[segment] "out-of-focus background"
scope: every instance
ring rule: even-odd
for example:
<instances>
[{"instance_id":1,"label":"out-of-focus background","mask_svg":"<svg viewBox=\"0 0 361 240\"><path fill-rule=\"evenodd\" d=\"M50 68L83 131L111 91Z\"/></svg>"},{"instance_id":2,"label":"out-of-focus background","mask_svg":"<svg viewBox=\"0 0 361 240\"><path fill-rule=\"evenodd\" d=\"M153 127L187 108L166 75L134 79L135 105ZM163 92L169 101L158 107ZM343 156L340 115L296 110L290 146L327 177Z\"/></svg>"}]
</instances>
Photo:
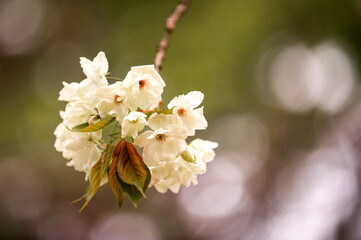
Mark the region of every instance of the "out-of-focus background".
<instances>
[{"instance_id":1,"label":"out-of-focus background","mask_svg":"<svg viewBox=\"0 0 361 240\"><path fill-rule=\"evenodd\" d=\"M60 120L59 112L66 104L57 100L63 82L81 81L84 77L79 64L79 56L93 59L100 50L105 52L110 64L112 76L124 77L131 66L153 63L156 47L162 35L166 19L177 4L176 0L161 1L145 0L134 1L104 0L100 1L40 0L1 0L0 6L0 239L89 240L118 239L169 239L316 240L361 239L361 120L360 74L361 60L361 0L329 0L325 1L299 0L194 0L171 39L162 75L166 83L163 99L167 102L175 96L197 89L205 93L204 108L210 127L205 131L199 131L197 136L219 142L216 159L209 164L207 173L199 177L199 185L182 188L179 194L160 194L152 188L147 191L148 199L141 200L137 210L126 200L119 216L116 202L108 186L103 186L83 212L78 213L81 203L68 205L81 196L87 186L84 175L65 165L66 161L53 147L55 139L53 133Z\"/></svg>"}]
</instances>

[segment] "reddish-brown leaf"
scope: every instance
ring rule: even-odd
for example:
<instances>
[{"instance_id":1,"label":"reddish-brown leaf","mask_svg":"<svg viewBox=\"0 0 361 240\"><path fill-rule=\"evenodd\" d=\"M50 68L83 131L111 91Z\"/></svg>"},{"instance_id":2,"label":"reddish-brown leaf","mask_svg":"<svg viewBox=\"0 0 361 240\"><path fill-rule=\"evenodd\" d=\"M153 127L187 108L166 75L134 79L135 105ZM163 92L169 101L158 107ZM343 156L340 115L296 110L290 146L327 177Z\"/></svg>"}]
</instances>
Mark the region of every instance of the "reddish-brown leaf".
<instances>
[{"instance_id":1,"label":"reddish-brown leaf","mask_svg":"<svg viewBox=\"0 0 361 240\"><path fill-rule=\"evenodd\" d=\"M118 202L119 208L120 209L121 207L125 196L121 190L121 189L118 183L117 178L116 167L117 159L114 158L111 164L110 165L108 173L108 178L109 184L112 190L112 191L116 198Z\"/></svg>"},{"instance_id":2,"label":"reddish-brown leaf","mask_svg":"<svg viewBox=\"0 0 361 240\"><path fill-rule=\"evenodd\" d=\"M116 165L118 176L123 182L130 185L134 185L143 195L146 189L149 184L150 178L150 172L148 168L143 161L142 157L139 154L135 148L132 144L122 139L115 148L113 155L113 161L117 158Z\"/></svg>"}]
</instances>

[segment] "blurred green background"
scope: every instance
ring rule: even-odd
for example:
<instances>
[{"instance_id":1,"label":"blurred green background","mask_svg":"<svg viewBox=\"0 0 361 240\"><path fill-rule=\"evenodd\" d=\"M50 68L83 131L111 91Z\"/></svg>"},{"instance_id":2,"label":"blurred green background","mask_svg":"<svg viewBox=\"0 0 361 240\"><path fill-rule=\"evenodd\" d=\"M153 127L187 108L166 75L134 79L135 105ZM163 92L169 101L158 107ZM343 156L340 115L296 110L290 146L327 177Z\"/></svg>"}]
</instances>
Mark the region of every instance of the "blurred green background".
<instances>
[{"instance_id":1,"label":"blurred green background","mask_svg":"<svg viewBox=\"0 0 361 240\"><path fill-rule=\"evenodd\" d=\"M209 166L207 174L199 177L199 185L181 189L180 194L160 194L152 188L148 190L148 199L143 199L135 210L127 200L119 216L116 202L108 186L102 188L84 211L78 214L79 204L67 204L81 196L87 185L84 175L65 165L66 161L53 147L55 141L54 130L61 121L59 113L66 104L57 100L63 82L78 82L85 78L79 63L79 57L94 58L99 51L104 51L109 61L111 75L123 78L133 65L153 64L156 47L162 36L166 20L178 1L142 0L136 1L114 0L93 1L17 0L1 0L0 8L0 239L209 239L284 240L361 239L360 177L361 143L361 104L359 70L361 66L361 0L292 0L193 0L186 14L180 21L171 39L161 74L167 85L164 90L163 99L167 104L174 96L198 89L205 94L204 109L209 125L208 130L198 132L196 136L218 142L217 157Z\"/></svg>"}]
</instances>

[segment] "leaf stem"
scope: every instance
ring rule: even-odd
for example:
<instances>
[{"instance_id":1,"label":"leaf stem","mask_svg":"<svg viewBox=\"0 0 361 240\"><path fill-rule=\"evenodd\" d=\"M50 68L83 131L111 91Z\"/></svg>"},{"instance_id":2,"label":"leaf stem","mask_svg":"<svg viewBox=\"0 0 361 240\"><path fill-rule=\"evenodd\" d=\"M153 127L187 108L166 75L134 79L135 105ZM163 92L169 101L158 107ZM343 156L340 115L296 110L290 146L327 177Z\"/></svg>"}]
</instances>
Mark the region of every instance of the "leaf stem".
<instances>
[{"instance_id":1,"label":"leaf stem","mask_svg":"<svg viewBox=\"0 0 361 240\"><path fill-rule=\"evenodd\" d=\"M110 137L108 143L109 146L114 140L113 138L114 138L115 133L118 123L117 119L114 124L113 128L110 135L109 134Z\"/></svg>"}]
</instances>

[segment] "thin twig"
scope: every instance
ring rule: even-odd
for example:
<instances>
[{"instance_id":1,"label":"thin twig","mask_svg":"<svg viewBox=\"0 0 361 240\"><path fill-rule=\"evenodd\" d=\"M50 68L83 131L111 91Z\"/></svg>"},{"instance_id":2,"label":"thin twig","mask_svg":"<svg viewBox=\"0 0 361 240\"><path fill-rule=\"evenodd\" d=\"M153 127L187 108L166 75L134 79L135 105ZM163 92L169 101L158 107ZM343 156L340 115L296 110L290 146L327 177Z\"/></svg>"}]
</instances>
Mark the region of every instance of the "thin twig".
<instances>
[{"instance_id":1,"label":"thin twig","mask_svg":"<svg viewBox=\"0 0 361 240\"><path fill-rule=\"evenodd\" d=\"M171 35L175 28L177 23L180 18L184 13L189 5L189 4L191 0L180 0L179 4L176 7L170 17L167 18L166 22L166 26L163 37L162 38L158 46L154 62L155 63L155 67L158 72L160 71L162 67L162 63L165 57L166 49L167 49L169 40Z\"/></svg>"}]
</instances>

